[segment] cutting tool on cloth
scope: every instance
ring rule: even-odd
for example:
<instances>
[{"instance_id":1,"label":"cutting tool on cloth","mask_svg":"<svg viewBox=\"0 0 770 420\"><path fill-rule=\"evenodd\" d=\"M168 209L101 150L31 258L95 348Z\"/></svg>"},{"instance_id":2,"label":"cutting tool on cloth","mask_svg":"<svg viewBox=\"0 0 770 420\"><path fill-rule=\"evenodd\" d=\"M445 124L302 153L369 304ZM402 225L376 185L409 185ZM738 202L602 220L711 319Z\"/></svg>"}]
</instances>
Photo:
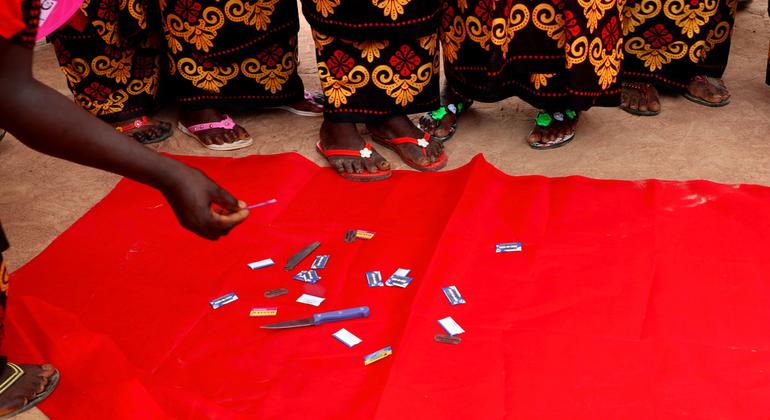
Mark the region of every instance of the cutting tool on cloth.
<instances>
[{"instance_id":1,"label":"cutting tool on cloth","mask_svg":"<svg viewBox=\"0 0 770 420\"><path fill-rule=\"evenodd\" d=\"M300 262L306 258L320 246L321 242L313 242L291 257L289 259L284 267L284 269L288 271L294 269Z\"/></svg>"},{"instance_id":2,"label":"cutting tool on cloth","mask_svg":"<svg viewBox=\"0 0 770 420\"><path fill-rule=\"evenodd\" d=\"M365 318L369 316L370 310L368 306L363 306L354 308L315 314L308 318L274 323L261 326L261 328L268 329L283 329L310 326L317 326L325 323L341 321L361 318Z\"/></svg>"}]
</instances>

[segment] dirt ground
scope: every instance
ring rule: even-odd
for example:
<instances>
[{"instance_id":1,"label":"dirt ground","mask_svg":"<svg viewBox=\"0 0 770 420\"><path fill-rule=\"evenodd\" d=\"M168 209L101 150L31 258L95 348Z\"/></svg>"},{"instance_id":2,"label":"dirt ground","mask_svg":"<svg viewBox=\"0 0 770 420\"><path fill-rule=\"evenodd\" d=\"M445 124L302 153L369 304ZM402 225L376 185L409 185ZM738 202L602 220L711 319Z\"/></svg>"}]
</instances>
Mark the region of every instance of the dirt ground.
<instances>
[{"instance_id":1,"label":"dirt ground","mask_svg":"<svg viewBox=\"0 0 770 420\"><path fill-rule=\"evenodd\" d=\"M492 164L511 175L540 174L553 177L573 175L610 179L704 179L724 183L747 183L770 185L770 88L764 84L770 21L766 16L767 1L755 0L748 10L739 13L730 62L725 79L733 94L732 104L724 108L712 109L694 104L680 97L667 96L662 99L663 113L657 117L636 117L616 109L594 109L583 115L576 140L567 147L550 151L533 151L523 141L536 111L516 98L494 104L479 104L463 117L461 130L446 146L451 160L448 169L464 165L476 154L483 153ZM12 244L5 256L11 269L29 261L111 190L118 180L116 176L41 155L25 147L9 135L0 145L0 219ZM165 152L190 155L232 156L297 152L320 164L325 164L313 150L321 118L304 118L278 111L259 114L238 116L237 120L254 135L255 145L237 152L210 152L180 133L155 148ZM36 52L35 73L37 78L65 94L69 94L50 46L43 46ZM309 29L304 25L300 34L301 74L308 88L319 88ZM399 169L407 169L390 150L380 150ZM46 418L39 410L33 410L19 417L26 420ZM160 117L174 122L174 110L162 111Z\"/></svg>"}]
</instances>

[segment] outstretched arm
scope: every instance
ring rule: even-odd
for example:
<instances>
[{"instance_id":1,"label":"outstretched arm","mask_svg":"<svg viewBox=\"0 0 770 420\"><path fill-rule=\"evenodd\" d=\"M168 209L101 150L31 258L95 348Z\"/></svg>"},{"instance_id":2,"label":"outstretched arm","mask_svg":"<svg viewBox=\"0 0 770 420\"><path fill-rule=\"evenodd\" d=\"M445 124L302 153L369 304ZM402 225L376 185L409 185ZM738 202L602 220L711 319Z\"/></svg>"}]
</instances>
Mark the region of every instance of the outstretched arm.
<instances>
[{"instance_id":1,"label":"outstretched arm","mask_svg":"<svg viewBox=\"0 0 770 420\"><path fill-rule=\"evenodd\" d=\"M36 81L32 76L32 51L0 38L0 99L0 126L12 133L29 147L43 153L81 164L112 172L151 186L162 192L174 210L181 224L186 228L208 239L215 239L223 235L248 216L245 206L199 171L148 149L129 138L118 133L109 125L97 119L54 90ZM215 204L227 210L228 214L211 211L211 204Z\"/></svg>"}]
</instances>

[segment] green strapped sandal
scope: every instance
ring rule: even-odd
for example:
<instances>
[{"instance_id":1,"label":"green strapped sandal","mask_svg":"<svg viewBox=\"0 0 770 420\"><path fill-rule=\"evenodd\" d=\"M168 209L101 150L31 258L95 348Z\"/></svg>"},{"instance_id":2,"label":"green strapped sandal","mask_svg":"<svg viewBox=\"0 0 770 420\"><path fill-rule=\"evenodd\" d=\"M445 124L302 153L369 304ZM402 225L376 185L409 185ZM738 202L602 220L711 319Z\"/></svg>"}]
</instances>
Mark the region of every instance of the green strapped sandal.
<instances>
[{"instance_id":1,"label":"green strapped sandal","mask_svg":"<svg viewBox=\"0 0 770 420\"><path fill-rule=\"evenodd\" d=\"M425 132L430 134L435 139L442 142L447 141L453 136L457 128L457 122L462 112L474 102L471 100L466 100L468 101L456 103L458 104L451 103L445 106L442 106L436 110L427 113L421 117L418 123L418 128ZM454 116L454 121L451 126L449 132L444 136L436 136L434 132L438 128L445 117L450 114Z\"/></svg>"},{"instance_id":2,"label":"green strapped sandal","mask_svg":"<svg viewBox=\"0 0 770 420\"><path fill-rule=\"evenodd\" d=\"M551 141L533 141L529 140L533 133L540 128L545 128L549 127L556 122L560 123L566 121L578 120L580 114L572 109L568 109L563 112L540 112L535 119L535 127L530 131L527 142L532 149L543 150L554 149L565 145L572 141L575 137L574 131L566 136L557 138Z\"/></svg>"}]
</instances>

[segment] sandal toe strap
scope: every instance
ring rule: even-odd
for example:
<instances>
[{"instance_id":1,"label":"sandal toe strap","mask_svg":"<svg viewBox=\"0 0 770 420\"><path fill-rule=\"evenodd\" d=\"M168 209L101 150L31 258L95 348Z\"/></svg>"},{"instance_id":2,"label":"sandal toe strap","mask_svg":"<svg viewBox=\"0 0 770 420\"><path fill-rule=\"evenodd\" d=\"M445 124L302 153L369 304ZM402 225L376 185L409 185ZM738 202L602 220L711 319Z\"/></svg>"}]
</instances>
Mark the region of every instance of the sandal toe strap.
<instances>
[{"instance_id":1,"label":"sandal toe strap","mask_svg":"<svg viewBox=\"0 0 770 420\"><path fill-rule=\"evenodd\" d=\"M116 131L122 133L140 128L146 126L151 125L149 118L145 115L134 120L122 125L115 127Z\"/></svg>"},{"instance_id":2,"label":"sandal toe strap","mask_svg":"<svg viewBox=\"0 0 770 420\"><path fill-rule=\"evenodd\" d=\"M319 142L317 146L321 153L328 158L329 157L340 156L357 157L365 159L371 159L373 155L373 149L372 145L368 143L364 145L363 149L358 150L338 149L324 149Z\"/></svg>"}]
</instances>

